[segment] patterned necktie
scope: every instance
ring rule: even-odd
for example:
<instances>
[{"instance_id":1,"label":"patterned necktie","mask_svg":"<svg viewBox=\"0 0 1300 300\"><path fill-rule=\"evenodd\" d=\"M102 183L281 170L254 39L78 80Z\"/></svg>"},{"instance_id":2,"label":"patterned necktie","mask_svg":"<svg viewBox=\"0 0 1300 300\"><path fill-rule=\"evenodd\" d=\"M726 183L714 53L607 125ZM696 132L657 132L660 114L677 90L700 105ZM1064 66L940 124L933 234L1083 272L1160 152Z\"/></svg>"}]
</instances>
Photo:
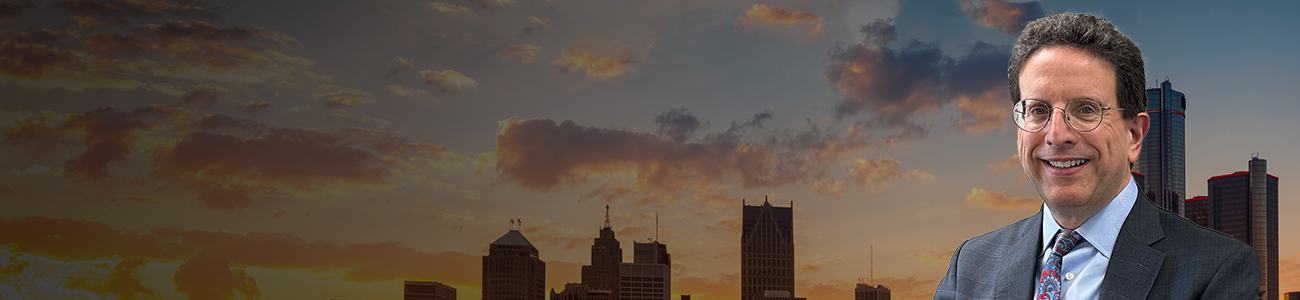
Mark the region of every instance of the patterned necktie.
<instances>
[{"instance_id":1,"label":"patterned necktie","mask_svg":"<svg viewBox=\"0 0 1300 300\"><path fill-rule=\"evenodd\" d=\"M1052 250L1049 254L1049 256L1043 267L1036 290L1034 299L1039 300L1056 300L1061 299L1061 279L1060 272L1062 257L1076 246L1083 238L1080 234L1073 230L1061 229L1058 234Z\"/></svg>"}]
</instances>

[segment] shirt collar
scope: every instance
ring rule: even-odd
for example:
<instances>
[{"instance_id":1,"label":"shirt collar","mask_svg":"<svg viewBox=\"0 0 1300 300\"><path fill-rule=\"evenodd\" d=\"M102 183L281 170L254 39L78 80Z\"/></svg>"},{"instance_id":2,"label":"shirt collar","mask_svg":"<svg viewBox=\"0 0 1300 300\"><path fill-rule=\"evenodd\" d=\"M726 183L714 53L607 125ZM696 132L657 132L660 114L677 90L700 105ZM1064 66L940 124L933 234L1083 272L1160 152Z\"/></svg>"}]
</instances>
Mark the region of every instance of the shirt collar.
<instances>
[{"instance_id":1,"label":"shirt collar","mask_svg":"<svg viewBox=\"0 0 1300 300\"><path fill-rule=\"evenodd\" d=\"M1130 176L1129 181L1125 188L1100 211L1095 215L1086 220L1077 230L1083 238L1104 256L1110 258L1118 234L1137 197L1138 191L1135 180ZM1042 243L1039 252L1045 251L1050 246L1055 235L1061 228L1044 202L1043 208Z\"/></svg>"}]
</instances>

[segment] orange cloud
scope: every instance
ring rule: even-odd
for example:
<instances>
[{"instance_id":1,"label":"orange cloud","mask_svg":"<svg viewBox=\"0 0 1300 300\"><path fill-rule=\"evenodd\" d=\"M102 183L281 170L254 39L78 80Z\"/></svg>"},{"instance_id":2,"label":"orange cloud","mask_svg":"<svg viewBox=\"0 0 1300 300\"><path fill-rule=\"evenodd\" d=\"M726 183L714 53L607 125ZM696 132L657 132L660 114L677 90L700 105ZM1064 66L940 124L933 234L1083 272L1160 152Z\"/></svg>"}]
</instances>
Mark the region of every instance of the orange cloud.
<instances>
[{"instance_id":1,"label":"orange cloud","mask_svg":"<svg viewBox=\"0 0 1300 300\"><path fill-rule=\"evenodd\" d=\"M833 184L829 184L825 181L820 181L815 183L814 182L813 190L816 195L829 195L842 196L845 189L845 185L843 181L837 181Z\"/></svg>"},{"instance_id":2,"label":"orange cloud","mask_svg":"<svg viewBox=\"0 0 1300 300\"><path fill-rule=\"evenodd\" d=\"M59 0L57 6L76 12L86 14L95 14L104 16L121 17L158 16L169 15L214 18L218 17L213 11L205 7L207 1L176 1L154 0Z\"/></svg>"},{"instance_id":3,"label":"orange cloud","mask_svg":"<svg viewBox=\"0 0 1300 300\"><path fill-rule=\"evenodd\" d=\"M1011 197L1007 196L1005 191L994 193L990 191L978 188L973 188L970 194L966 196L966 204L994 210L1033 210L1039 208L1042 203L1039 199L1022 197Z\"/></svg>"},{"instance_id":4,"label":"orange cloud","mask_svg":"<svg viewBox=\"0 0 1300 300\"><path fill-rule=\"evenodd\" d=\"M472 78L453 70L424 70L419 72L425 83L438 88L444 92L460 91L469 88L478 86L478 82Z\"/></svg>"},{"instance_id":5,"label":"orange cloud","mask_svg":"<svg viewBox=\"0 0 1300 300\"><path fill-rule=\"evenodd\" d=\"M467 14L474 15L474 13L470 8L463 6L448 3L438 2L432 2L427 4L436 11L442 13L462 13Z\"/></svg>"},{"instance_id":6,"label":"orange cloud","mask_svg":"<svg viewBox=\"0 0 1300 300\"><path fill-rule=\"evenodd\" d=\"M102 20L96 19L92 17L82 16L71 16L71 18L78 26L80 28L84 30L88 30L96 28L106 23Z\"/></svg>"},{"instance_id":7,"label":"orange cloud","mask_svg":"<svg viewBox=\"0 0 1300 300\"><path fill-rule=\"evenodd\" d=\"M389 85L385 87L389 90L389 91L398 96L409 97L413 96L432 97L430 93L421 89L398 85Z\"/></svg>"},{"instance_id":8,"label":"orange cloud","mask_svg":"<svg viewBox=\"0 0 1300 300\"><path fill-rule=\"evenodd\" d=\"M374 94L368 91L352 88L348 88L336 86L323 86L321 91L313 94L313 97L320 99L325 99L325 107L329 109L336 109L344 107L354 107L369 104L374 102Z\"/></svg>"},{"instance_id":9,"label":"orange cloud","mask_svg":"<svg viewBox=\"0 0 1300 300\"><path fill-rule=\"evenodd\" d=\"M912 251L908 253L908 257L916 259L923 263L935 266L943 266L949 263L951 257L955 249L927 249L923 250Z\"/></svg>"},{"instance_id":10,"label":"orange cloud","mask_svg":"<svg viewBox=\"0 0 1300 300\"><path fill-rule=\"evenodd\" d=\"M974 133L991 131L1003 128L1008 122L1011 113L1007 105L1009 97L1005 89L991 90L975 97L962 95L958 100L958 108L962 111L961 119L955 120L953 126Z\"/></svg>"},{"instance_id":11,"label":"orange cloud","mask_svg":"<svg viewBox=\"0 0 1300 300\"><path fill-rule=\"evenodd\" d=\"M66 121L58 122L44 115L20 121L10 128L6 135L5 142L19 144L39 143L44 140L52 140L70 138L79 139L87 149L79 155L66 161L63 167L67 174L77 176L85 176L96 179L103 179L108 175L108 164L123 161L131 151L131 146L139 136L140 132L160 127L160 120L172 120L189 114L185 109L167 108L155 105L150 105L126 111L111 106L93 110L84 114L70 114L66 116Z\"/></svg>"},{"instance_id":12,"label":"orange cloud","mask_svg":"<svg viewBox=\"0 0 1300 300\"><path fill-rule=\"evenodd\" d=\"M1296 290L1297 287L1300 287L1300 252L1290 257L1283 257L1279 259L1278 270L1280 281L1279 287L1284 291L1289 291Z\"/></svg>"},{"instance_id":13,"label":"orange cloud","mask_svg":"<svg viewBox=\"0 0 1300 300\"><path fill-rule=\"evenodd\" d=\"M828 265L836 264L844 261L844 258L837 258L835 259L824 259L818 260L810 264L805 264L800 267L800 271L806 272L817 271Z\"/></svg>"},{"instance_id":14,"label":"orange cloud","mask_svg":"<svg viewBox=\"0 0 1300 300\"><path fill-rule=\"evenodd\" d=\"M599 39L589 39L572 42L562 50L562 58L554 61L551 64L560 68L561 72L584 72L588 77L597 78L609 78L618 76L630 70L635 64L632 60L632 54L628 47L614 41Z\"/></svg>"},{"instance_id":15,"label":"orange cloud","mask_svg":"<svg viewBox=\"0 0 1300 300\"><path fill-rule=\"evenodd\" d=\"M295 235L286 233L243 233L198 229L154 229L144 233L132 233L112 228L106 224L89 221L28 217L18 220L0 222L0 243L14 247L10 252L36 255L62 261L81 261L119 257L140 258L153 262L184 262L172 277L181 291L191 295L248 295L257 293L256 284L243 270L248 267L336 274L340 280L356 282L376 282L400 279L411 280L434 280L453 285L480 286L481 274L481 256L455 252L427 253L393 242L342 245L319 241L307 241ZM135 270L137 262L129 259L119 263L119 277L124 277ZM124 280L120 290L127 294L132 290L129 280ZM17 264L12 256L8 268ZM115 287L110 277L107 288ZM426 266L440 266L434 270Z\"/></svg>"},{"instance_id":16,"label":"orange cloud","mask_svg":"<svg viewBox=\"0 0 1300 300\"><path fill-rule=\"evenodd\" d=\"M542 47L532 44L525 44L521 45L509 45L495 53L504 61L505 60L517 59L521 62L528 63L532 62L542 51Z\"/></svg>"},{"instance_id":17,"label":"orange cloud","mask_svg":"<svg viewBox=\"0 0 1300 300\"><path fill-rule=\"evenodd\" d=\"M858 185L867 190L871 190L890 179L901 179L905 176L897 170L902 163L896 160L887 158L882 158L878 160L873 160L865 158L859 158L851 161L846 164L850 169L848 177L852 178Z\"/></svg>"},{"instance_id":18,"label":"orange cloud","mask_svg":"<svg viewBox=\"0 0 1300 300\"><path fill-rule=\"evenodd\" d=\"M749 11L739 18L737 25L742 26L775 31L794 28L807 23L808 28L807 37L813 38L824 33L824 28L826 24L825 19L814 12L790 12L787 7L782 7L778 8L761 4L754 4Z\"/></svg>"},{"instance_id":19,"label":"orange cloud","mask_svg":"<svg viewBox=\"0 0 1300 300\"><path fill-rule=\"evenodd\" d=\"M594 232L580 229L562 227L555 222L550 220L546 220L541 223L526 227L519 231L527 236L533 243L557 247L561 247L565 250L571 250L580 246L589 245Z\"/></svg>"},{"instance_id":20,"label":"orange cloud","mask_svg":"<svg viewBox=\"0 0 1300 300\"><path fill-rule=\"evenodd\" d=\"M1011 2L1004 0L961 0L963 11L982 25L1014 37L1019 35L1027 23L1045 15L1038 1L1022 2Z\"/></svg>"},{"instance_id":21,"label":"orange cloud","mask_svg":"<svg viewBox=\"0 0 1300 300\"><path fill-rule=\"evenodd\" d=\"M271 107L270 103L263 101L251 101L240 105L239 109L244 111L251 112L259 112Z\"/></svg>"},{"instance_id":22,"label":"orange cloud","mask_svg":"<svg viewBox=\"0 0 1300 300\"><path fill-rule=\"evenodd\" d=\"M1014 154L1006 160L997 164L988 164L989 174L999 174L1006 170L1017 169L1021 168L1020 160L1018 154Z\"/></svg>"},{"instance_id":23,"label":"orange cloud","mask_svg":"<svg viewBox=\"0 0 1300 300\"><path fill-rule=\"evenodd\" d=\"M542 29L550 27L549 26L546 20L541 19L535 16L530 16L526 19L533 24L523 28L517 37L523 37L537 30Z\"/></svg>"}]
</instances>

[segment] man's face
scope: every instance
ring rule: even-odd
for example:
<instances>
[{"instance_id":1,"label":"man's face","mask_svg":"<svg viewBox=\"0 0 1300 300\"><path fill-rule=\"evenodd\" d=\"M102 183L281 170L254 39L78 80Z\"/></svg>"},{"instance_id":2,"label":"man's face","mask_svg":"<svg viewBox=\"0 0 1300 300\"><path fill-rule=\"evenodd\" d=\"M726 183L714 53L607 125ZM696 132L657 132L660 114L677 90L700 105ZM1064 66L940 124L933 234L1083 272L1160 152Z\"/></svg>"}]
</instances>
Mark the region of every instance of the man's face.
<instances>
[{"instance_id":1,"label":"man's face","mask_svg":"<svg viewBox=\"0 0 1300 300\"><path fill-rule=\"evenodd\" d=\"M1063 110L1053 109L1051 121L1042 129L1036 132L1018 131L1017 142L1019 155L1023 169L1053 213L1085 212L1096 213L1123 189L1129 179L1129 163L1137 159L1148 120L1146 113L1142 111L1134 120L1124 121L1121 110L1106 111L1100 125L1092 131L1081 132L1070 127L1066 122ZM1103 106L1119 108L1116 93L1116 74L1111 64L1082 50L1058 46L1049 46L1039 50L1026 61L1019 79L1022 99L1037 99L1057 108L1064 108L1071 100L1084 98L1098 101ZM1057 167L1048 162L1062 163L1070 167Z\"/></svg>"}]
</instances>

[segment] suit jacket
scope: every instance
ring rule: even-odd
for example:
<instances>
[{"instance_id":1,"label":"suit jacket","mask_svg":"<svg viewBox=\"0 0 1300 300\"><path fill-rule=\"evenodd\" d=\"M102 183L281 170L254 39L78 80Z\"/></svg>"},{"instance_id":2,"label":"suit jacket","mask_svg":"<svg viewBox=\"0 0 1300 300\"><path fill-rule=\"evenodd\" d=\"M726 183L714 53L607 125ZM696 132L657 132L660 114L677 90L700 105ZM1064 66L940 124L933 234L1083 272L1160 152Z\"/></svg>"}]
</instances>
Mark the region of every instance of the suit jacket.
<instances>
[{"instance_id":1,"label":"suit jacket","mask_svg":"<svg viewBox=\"0 0 1300 300\"><path fill-rule=\"evenodd\" d=\"M1251 247L1232 237L1197 225L1177 215L1157 207L1139 193L1132 209L1120 229L1099 293L1099 299L1256 299L1259 289L1260 267L1256 253ZM953 253L948 271L937 287L934 299L1031 299L1035 289L1041 252L1043 210L1038 214L964 242Z\"/></svg>"}]
</instances>

